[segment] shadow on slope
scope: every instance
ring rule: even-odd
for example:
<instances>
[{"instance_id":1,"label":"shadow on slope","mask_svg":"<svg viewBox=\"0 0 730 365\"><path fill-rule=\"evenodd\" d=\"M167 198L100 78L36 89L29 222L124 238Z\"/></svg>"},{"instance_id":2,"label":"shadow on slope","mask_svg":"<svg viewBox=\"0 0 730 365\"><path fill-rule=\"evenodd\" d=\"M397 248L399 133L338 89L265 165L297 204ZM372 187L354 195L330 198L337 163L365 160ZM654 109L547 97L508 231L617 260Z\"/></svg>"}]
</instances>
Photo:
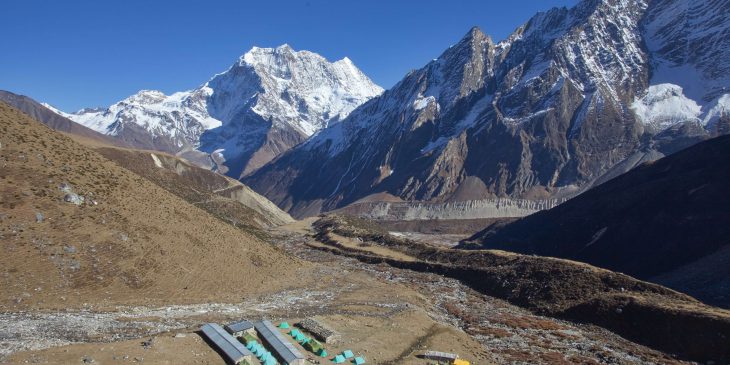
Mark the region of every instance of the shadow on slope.
<instances>
[{"instance_id":1,"label":"shadow on slope","mask_svg":"<svg viewBox=\"0 0 730 365\"><path fill-rule=\"evenodd\" d=\"M462 247L480 247L577 260L645 279L661 276L658 281L695 296L711 304L730 307L730 287L726 279L729 269L723 265L706 265L692 270L686 267L701 262L708 263L715 256L726 251L730 244L730 169L730 136L722 136L699 144L654 162L646 163L575 198L550 210L537 213L506 225L492 225L463 243ZM681 280L680 272L694 275Z\"/></svg>"}]
</instances>

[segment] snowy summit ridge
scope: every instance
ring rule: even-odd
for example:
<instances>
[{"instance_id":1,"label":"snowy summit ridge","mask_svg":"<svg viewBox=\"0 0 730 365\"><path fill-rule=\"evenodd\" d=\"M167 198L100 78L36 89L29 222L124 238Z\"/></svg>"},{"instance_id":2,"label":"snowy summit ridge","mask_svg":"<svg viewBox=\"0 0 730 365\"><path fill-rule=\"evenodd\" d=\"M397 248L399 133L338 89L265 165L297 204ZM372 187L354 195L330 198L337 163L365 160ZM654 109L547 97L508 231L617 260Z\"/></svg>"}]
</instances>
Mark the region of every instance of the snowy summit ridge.
<instances>
[{"instance_id":1,"label":"snowy summit ridge","mask_svg":"<svg viewBox=\"0 0 730 365\"><path fill-rule=\"evenodd\" d=\"M231 86L246 86L238 84L236 75L252 71L260 79L256 90L243 90L242 95L234 95L245 99L255 98L257 102L253 109L259 116L270 118L276 123L292 123L308 136L331 123L342 119L363 102L382 93L383 89L376 85L347 58L331 63L318 54L306 50L295 51L289 45L285 44L276 48L263 48L255 47L240 58L237 64L226 72L216 76L206 84L214 90L221 89L235 93ZM231 113L230 106L235 110L235 103L220 109L226 113Z\"/></svg>"},{"instance_id":2,"label":"snowy summit ridge","mask_svg":"<svg viewBox=\"0 0 730 365\"><path fill-rule=\"evenodd\" d=\"M210 166L235 177L254 169L307 138L317 131L344 118L359 105L381 93L383 89L374 83L347 58L334 62L310 51L296 51L286 44L275 48L254 47L242 56L226 71L214 76L199 88L167 95L157 90L143 90L107 108L97 109L83 109L75 113L56 112L70 119L104 134L113 135L138 147L155 149L181 154L204 165L208 159Z\"/></svg>"}]
</instances>

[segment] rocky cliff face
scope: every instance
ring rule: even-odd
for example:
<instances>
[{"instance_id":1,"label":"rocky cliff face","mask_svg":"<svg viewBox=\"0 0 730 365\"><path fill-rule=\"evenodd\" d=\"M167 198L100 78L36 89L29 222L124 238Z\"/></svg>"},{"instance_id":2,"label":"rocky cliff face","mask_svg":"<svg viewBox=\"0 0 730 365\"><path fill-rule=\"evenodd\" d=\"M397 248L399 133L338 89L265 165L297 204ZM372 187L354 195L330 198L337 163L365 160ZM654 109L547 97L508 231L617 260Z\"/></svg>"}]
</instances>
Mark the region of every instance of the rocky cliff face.
<instances>
[{"instance_id":1,"label":"rocky cliff face","mask_svg":"<svg viewBox=\"0 0 730 365\"><path fill-rule=\"evenodd\" d=\"M340 207L372 193L386 192L409 201L453 201L503 197L534 199L575 195L600 181L602 177L621 174L641 161L661 157L726 130L727 74L722 72L729 58L705 50L701 58L694 52L680 52L688 43L700 48L708 41L726 42L729 25L721 19L728 2L711 1L698 5L686 0L652 1L624 0L584 0L572 9L558 8L536 15L502 42L496 43L476 28L422 69L410 73L389 91L357 108L343 121L324 130L244 181L298 217ZM681 80L662 78L676 67L695 70L703 79L699 86ZM688 27L674 25L682 20Z\"/></svg>"},{"instance_id":2,"label":"rocky cliff face","mask_svg":"<svg viewBox=\"0 0 730 365\"><path fill-rule=\"evenodd\" d=\"M243 56L226 71L211 78L207 83L193 90L166 95L158 91L144 90L107 108L82 110L65 116L96 131L116 137L136 147L177 153L191 160L237 178L250 172L302 141L320 129L344 119L352 110L367 100L381 93L382 89L373 83L347 58L331 63L318 54L307 51L296 51L287 45L276 48L254 48Z\"/></svg>"}]
</instances>

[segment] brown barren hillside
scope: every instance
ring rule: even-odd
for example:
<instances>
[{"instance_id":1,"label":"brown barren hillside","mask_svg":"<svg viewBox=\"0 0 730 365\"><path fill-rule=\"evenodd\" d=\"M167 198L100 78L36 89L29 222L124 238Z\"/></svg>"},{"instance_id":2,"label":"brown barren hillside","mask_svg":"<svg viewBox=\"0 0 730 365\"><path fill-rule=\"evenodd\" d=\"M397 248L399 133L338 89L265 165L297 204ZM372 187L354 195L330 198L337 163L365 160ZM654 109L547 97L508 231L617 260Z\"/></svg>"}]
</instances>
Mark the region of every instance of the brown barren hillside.
<instances>
[{"instance_id":1,"label":"brown barren hillside","mask_svg":"<svg viewBox=\"0 0 730 365\"><path fill-rule=\"evenodd\" d=\"M156 151L135 150L119 139L99 133L60 115L29 97L0 90L0 100L55 130L69 135L73 140L91 148L135 173L150 180L170 192L204 209L215 216L238 227L267 228L293 222L291 217L265 198L239 182L207 169L200 168L179 157Z\"/></svg>"},{"instance_id":2,"label":"brown barren hillside","mask_svg":"<svg viewBox=\"0 0 730 365\"><path fill-rule=\"evenodd\" d=\"M9 309L78 307L91 302L97 307L120 304L152 304L239 300L247 293L281 290L295 276L301 264L248 233L227 224L91 150L52 130L4 103L0 103L0 247L0 308Z\"/></svg>"},{"instance_id":3,"label":"brown barren hillside","mask_svg":"<svg viewBox=\"0 0 730 365\"><path fill-rule=\"evenodd\" d=\"M75 122L58 114L30 97L23 95L19 95L8 91L0 90L0 101L4 102L57 131L62 132L95 144L109 145L123 147L129 147L126 143L113 137L102 134Z\"/></svg>"},{"instance_id":4,"label":"brown barren hillside","mask_svg":"<svg viewBox=\"0 0 730 365\"><path fill-rule=\"evenodd\" d=\"M293 218L267 199L236 180L209 170L198 167L178 157L163 152L124 149L108 147L102 147L95 150L102 155L137 174L153 182L168 191L201 208L235 226L255 230L261 228L269 228L294 222Z\"/></svg>"}]
</instances>

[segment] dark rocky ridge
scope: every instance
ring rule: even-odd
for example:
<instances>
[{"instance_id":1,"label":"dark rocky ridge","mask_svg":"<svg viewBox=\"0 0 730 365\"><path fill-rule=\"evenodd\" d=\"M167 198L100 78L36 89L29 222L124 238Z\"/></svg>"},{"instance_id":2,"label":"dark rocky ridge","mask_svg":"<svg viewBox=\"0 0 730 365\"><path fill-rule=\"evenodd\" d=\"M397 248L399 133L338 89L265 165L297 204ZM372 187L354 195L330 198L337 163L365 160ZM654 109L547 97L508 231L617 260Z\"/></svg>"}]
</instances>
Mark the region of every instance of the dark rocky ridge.
<instances>
[{"instance_id":1,"label":"dark rocky ridge","mask_svg":"<svg viewBox=\"0 0 730 365\"><path fill-rule=\"evenodd\" d=\"M552 209L534 214L509 224L491 226L469 239L480 247L571 259L665 284L695 296L706 302L730 308L730 283L727 279L730 269L724 262L730 262L730 194L727 189L730 184L730 136L722 136L701 143L655 162L646 163L575 198Z\"/></svg>"}]
</instances>

